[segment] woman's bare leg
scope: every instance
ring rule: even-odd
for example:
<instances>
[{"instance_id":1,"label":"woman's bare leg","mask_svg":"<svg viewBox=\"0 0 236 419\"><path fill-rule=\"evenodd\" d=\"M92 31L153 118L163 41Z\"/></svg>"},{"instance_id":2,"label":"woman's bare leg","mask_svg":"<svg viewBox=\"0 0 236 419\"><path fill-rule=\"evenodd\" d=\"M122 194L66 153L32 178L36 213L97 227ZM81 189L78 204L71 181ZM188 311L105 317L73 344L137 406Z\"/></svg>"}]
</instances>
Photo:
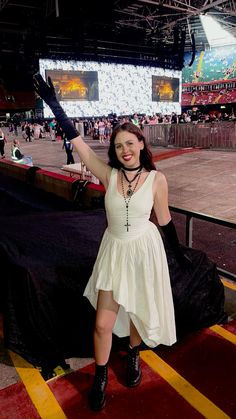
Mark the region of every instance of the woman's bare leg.
<instances>
[{"instance_id":1,"label":"woman's bare leg","mask_svg":"<svg viewBox=\"0 0 236 419\"><path fill-rule=\"evenodd\" d=\"M119 306L114 300L112 291L104 291L100 290L99 293L97 305L96 321L94 335L94 343L95 357L95 361L97 365L105 365L108 361L111 349L112 341L112 332L116 319L119 308Z\"/></svg>"},{"instance_id":2,"label":"woman's bare leg","mask_svg":"<svg viewBox=\"0 0 236 419\"><path fill-rule=\"evenodd\" d=\"M141 344L141 338L137 330L132 321L131 319L130 322L130 346L133 347L137 346Z\"/></svg>"}]
</instances>

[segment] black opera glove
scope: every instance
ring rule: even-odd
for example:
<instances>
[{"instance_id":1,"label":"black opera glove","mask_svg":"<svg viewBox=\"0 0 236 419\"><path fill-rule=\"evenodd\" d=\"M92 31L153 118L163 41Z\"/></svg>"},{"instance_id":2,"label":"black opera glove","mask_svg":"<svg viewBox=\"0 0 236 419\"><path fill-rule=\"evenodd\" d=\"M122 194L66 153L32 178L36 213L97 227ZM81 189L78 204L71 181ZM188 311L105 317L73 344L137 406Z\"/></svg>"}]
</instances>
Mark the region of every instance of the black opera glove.
<instances>
[{"instance_id":1,"label":"black opera glove","mask_svg":"<svg viewBox=\"0 0 236 419\"><path fill-rule=\"evenodd\" d=\"M167 225L161 226L161 229L168 243L176 257L177 261L182 269L184 270L191 269L193 266L191 259L185 254L180 245L176 230L174 224L172 220L170 220L170 221Z\"/></svg>"},{"instance_id":2,"label":"black opera glove","mask_svg":"<svg viewBox=\"0 0 236 419\"><path fill-rule=\"evenodd\" d=\"M66 137L69 141L75 138L79 135L78 131L75 128L71 120L67 116L57 99L54 87L52 81L50 77L48 77L48 82L46 83L40 74L36 73L33 77L34 83L34 87L36 92L48 105L54 114L60 126L65 133Z\"/></svg>"},{"instance_id":3,"label":"black opera glove","mask_svg":"<svg viewBox=\"0 0 236 419\"><path fill-rule=\"evenodd\" d=\"M48 77L48 82L46 83L42 77L41 74L37 73L33 76L33 78L35 90L40 97L50 106L54 104L54 103L58 103L54 86L50 77Z\"/></svg>"}]
</instances>

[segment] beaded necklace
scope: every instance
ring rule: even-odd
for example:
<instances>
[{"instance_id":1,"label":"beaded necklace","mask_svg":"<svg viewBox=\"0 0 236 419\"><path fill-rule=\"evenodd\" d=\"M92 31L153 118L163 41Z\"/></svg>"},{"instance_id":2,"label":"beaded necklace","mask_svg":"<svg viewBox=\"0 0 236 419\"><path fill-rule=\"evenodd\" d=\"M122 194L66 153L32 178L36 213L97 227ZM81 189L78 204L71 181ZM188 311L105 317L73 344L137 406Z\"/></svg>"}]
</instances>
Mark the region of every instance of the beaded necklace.
<instances>
[{"instance_id":1,"label":"beaded necklace","mask_svg":"<svg viewBox=\"0 0 236 419\"><path fill-rule=\"evenodd\" d=\"M135 180L140 174L142 171L142 166L140 166L139 165L138 170L134 177L130 180L128 178L126 174L124 169L121 169L123 175L128 183L127 196L128 197L130 197L133 193L135 191L132 191L132 184Z\"/></svg>"},{"instance_id":2,"label":"beaded necklace","mask_svg":"<svg viewBox=\"0 0 236 419\"><path fill-rule=\"evenodd\" d=\"M136 174L132 180L129 180L123 170L121 172L121 178L122 194L125 202L126 210L126 224L124 225L127 229L127 233L129 231L129 227L131 226L129 223L129 215L128 211L129 209L129 205L131 198L135 191L139 182L142 171L142 168L140 168L140 169ZM124 183L124 178L126 179L128 183L128 187L126 195L125 196ZM133 183L136 179L136 181L132 190L132 181Z\"/></svg>"}]
</instances>

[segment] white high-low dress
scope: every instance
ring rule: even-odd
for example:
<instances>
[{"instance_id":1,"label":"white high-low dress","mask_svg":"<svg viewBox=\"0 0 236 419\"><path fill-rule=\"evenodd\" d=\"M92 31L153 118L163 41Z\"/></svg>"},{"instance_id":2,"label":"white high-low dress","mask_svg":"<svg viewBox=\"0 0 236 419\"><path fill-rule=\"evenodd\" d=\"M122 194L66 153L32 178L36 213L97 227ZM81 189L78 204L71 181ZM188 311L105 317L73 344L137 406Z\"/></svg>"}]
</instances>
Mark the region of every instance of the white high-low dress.
<instances>
[{"instance_id":1,"label":"white high-low dress","mask_svg":"<svg viewBox=\"0 0 236 419\"><path fill-rule=\"evenodd\" d=\"M149 221L150 215L153 205L153 192L152 187L156 172L155 170L150 172L142 185L132 196L129 203L128 214L129 227L127 232L126 219L126 208L124 197L118 192L117 185L118 169L112 169L111 177L105 197L105 204L108 226L102 239L93 271L84 293L96 310L98 290L113 291L113 298L120 305L113 332L120 337L130 336L130 320L131 318L144 343L150 347L154 347L160 344L171 345L176 341L176 333L173 301L166 255L161 236L155 224Z\"/></svg>"}]
</instances>

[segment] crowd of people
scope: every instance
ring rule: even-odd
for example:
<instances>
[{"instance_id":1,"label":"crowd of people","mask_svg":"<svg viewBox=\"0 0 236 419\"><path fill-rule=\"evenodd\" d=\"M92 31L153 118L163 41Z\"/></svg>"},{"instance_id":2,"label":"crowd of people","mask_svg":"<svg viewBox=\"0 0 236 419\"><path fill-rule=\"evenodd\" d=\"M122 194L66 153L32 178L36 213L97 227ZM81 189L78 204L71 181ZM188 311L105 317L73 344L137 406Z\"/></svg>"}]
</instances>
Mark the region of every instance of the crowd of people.
<instances>
[{"instance_id":1,"label":"crowd of people","mask_svg":"<svg viewBox=\"0 0 236 419\"><path fill-rule=\"evenodd\" d=\"M114 113L107 116L87 118L75 118L71 119L76 129L80 132L82 125L82 135L96 140L101 144L107 143L109 145L110 139L116 125L131 122L142 130L145 125L168 124L209 123L229 121L235 121L236 119L233 111L230 113L218 111L203 113L197 108L190 111L183 112L179 115L175 113L168 115L163 115L158 113L151 115L137 114L122 116L118 116ZM54 142L62 142L62 148L65 150L67 159L66 164L74 164L73 147L67 138L56 118L46 120L24 121L19 123L13 122L8 122L8 129L10 137L17 138L21 135L24 142L31 142L34 140L44 139ZM6 128L4 131L0 128L0 148L1 158L5 158L5 153L4 148L7 141Z\"/></svg>"},{"instance_id":2,"label":"crowd of people","mask_svg":"<svg viewBox=\"0 0 236 419\"><path fill-rule=\"evenodd\" d=\"M89 136L101 143L109 142L114 127L119 123L130 122L142 129L144 125L167 124L200 123L209 123L225 121L236 121L236 116L233 110L230 113L226 111L217 111L201 112L198 108L192 110L184 111L180 114L173 112L171 114L165 115L158 113L151 115L138 114L117 116L116 114L111 114L107 116L86 118L72 118L75 126L78 130L77 124L82 123L83 125L84 137ZM25 121L18 123L9 122L8 125L9 132L17 136L21 130L22 136L25 140L30 142L34 139L36 140L42 138L50 139L52 141L63 141L65 136L60 126L55 118L45 120L38 120L34 122Z\"/></svg>"}]
</instances>

